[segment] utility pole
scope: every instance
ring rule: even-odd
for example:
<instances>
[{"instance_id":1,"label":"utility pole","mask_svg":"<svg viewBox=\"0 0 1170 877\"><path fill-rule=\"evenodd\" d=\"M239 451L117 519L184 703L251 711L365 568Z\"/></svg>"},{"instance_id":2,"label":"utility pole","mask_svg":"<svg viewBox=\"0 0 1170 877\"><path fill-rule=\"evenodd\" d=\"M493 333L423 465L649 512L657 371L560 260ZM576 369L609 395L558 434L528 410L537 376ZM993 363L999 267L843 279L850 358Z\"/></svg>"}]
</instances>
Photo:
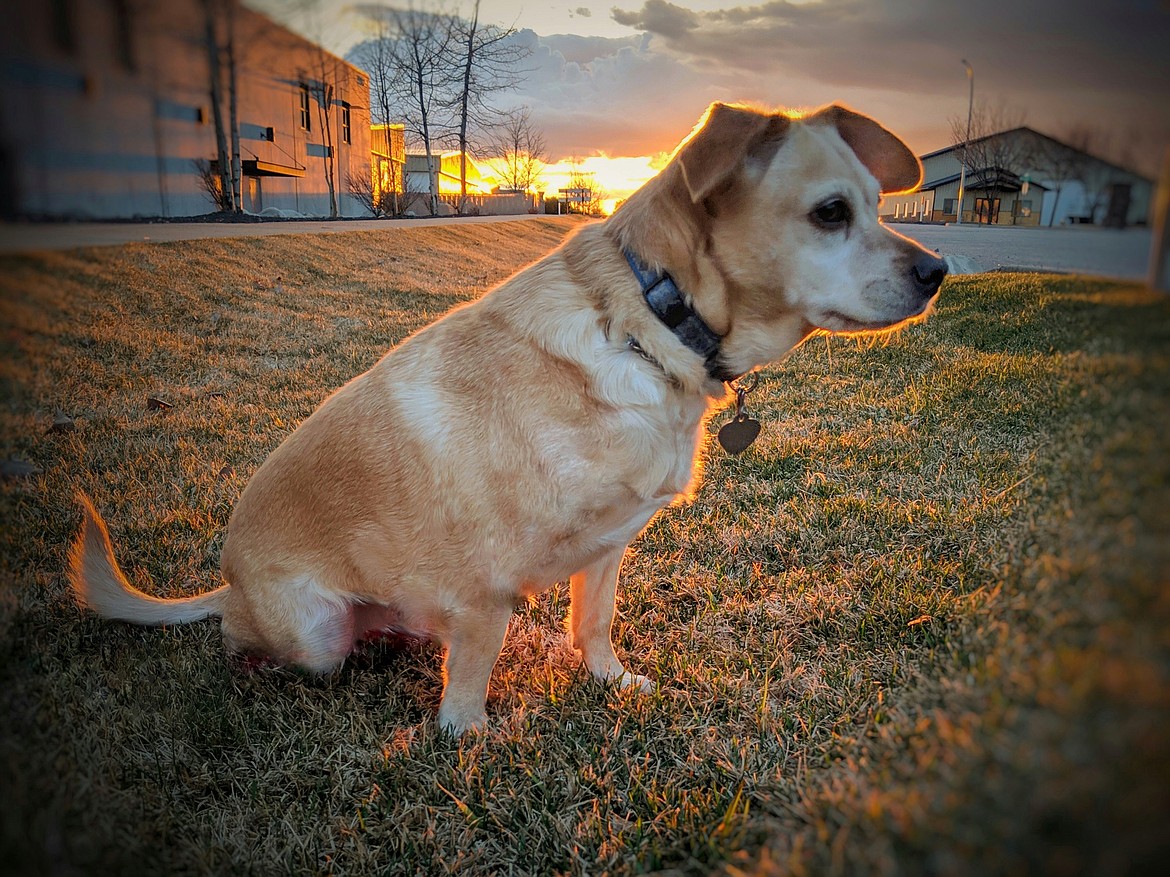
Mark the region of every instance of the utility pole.
<instances>
[{"instance_id":1,"label":"utility pole","mask_svg":"<svg viewBox=\"0 0 1170 877\"><path fill-rule=\"evenodd\" d=\"M973 105L974 76L972 66L964 59L960 61L965 66L969 84L969 105L966 132L963 148L956 214L956 225L962 225L963 200L965 191L965 180L968 150L972 117Z\"/></svg>"}]
</instances>

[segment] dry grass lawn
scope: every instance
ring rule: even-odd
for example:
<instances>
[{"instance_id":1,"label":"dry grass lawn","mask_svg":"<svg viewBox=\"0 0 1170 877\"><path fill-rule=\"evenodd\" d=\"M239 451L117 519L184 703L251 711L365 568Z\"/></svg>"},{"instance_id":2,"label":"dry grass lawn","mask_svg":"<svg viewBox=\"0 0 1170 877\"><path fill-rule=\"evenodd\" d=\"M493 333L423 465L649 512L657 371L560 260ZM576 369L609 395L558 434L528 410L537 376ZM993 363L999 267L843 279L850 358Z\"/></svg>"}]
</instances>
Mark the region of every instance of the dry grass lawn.
<instances>
[{"instance_id":1,"label":"dry grass lawn","mask_svg":"<svg viewBox=\"0 0 1170 877\"><path fill-rule=\"evenodd\" d=\"M456 742L435 731L441 657L432 647L373 645L328 679L269 669L247 675L224 657L216 624L147 630L102 621L73 607L63 573L66 546L79 520L71 494L83 487L107 516L124 565L164 595L213 587L225 521L250 472L332 389L371 365L389 346L553 247L575 222L549 218L524 223L140 245L0 259L3 406L0 410L0 570L0 858L13 873L597 874L642 872L772 874L1148 874L1170 854L1170 521L1165 430L1170 389L1170 302L1127 285L1076 277L992 275L948 281L935 319L877 344L819 337L771 370L750 402L765 432L742 458L710 449L705 483L693 505L666 510L631 548L614 639L631 669L661 682L649 697L590 682L564 641L565 585L518 610L492 683L490 732Z\"/></svg>"}]
</instances>

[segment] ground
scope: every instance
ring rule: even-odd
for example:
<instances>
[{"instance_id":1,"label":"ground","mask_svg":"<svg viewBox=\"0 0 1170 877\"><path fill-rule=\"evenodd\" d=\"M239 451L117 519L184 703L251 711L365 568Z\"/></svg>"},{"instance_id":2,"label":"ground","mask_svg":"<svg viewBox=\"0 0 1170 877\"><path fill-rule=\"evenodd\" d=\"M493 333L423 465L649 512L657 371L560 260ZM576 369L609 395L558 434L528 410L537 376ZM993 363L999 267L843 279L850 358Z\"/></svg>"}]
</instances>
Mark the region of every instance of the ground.
<instances>
[{"instance_id":1,"label":"ground","mask_svg":"<svg viewBox=\"0 0 1170 877\"><path fill-rule=\"evenodd\" d=\"M0 860L15 873L505 873L971 874L1143 874L1165 865L1170 798L1170 509L1164 437L1170 396L1170 301L1129 284L1086 277L1008 274L948 279L933 319L876 342L817 337L764 376L748 404L765 429L746 454L729 458L708 442L703 485L693 503L665 510L633 545L624 566L615 644L631 670L657 679L649 696L593 683L565 642L566 586L518 608L493 677L487 733L455 741L435 730L441 658L434 649L376 644L323 679L270 668L248 673L225 658L216 624L140 630L78 611L64 582L65 550L79 522L73 491L86 489L107 517L122 560L139 586L167 595L211 588L232 502L263 457L332 390L411 332L556 245L575 220L536 219L530 222L134 245L13 256L0 260L1 409L0 477Z\"/></svg>"}]
</instances>

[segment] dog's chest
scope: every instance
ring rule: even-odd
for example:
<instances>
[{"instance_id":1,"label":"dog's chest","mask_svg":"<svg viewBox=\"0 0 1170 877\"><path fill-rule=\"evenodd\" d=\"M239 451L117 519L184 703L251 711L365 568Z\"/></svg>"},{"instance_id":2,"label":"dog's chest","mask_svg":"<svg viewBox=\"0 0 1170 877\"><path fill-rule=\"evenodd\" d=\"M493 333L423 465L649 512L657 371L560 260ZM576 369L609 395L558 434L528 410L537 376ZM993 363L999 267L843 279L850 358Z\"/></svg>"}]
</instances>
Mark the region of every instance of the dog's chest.
<instances>
[{"instance_id":1,"label":"dog's chest","mask_svg":"<svg viewBox=\"0 0 1170 877\"><path fill-rule=\"evenodd\" d=\"M608 424L609 435L599 468L597 454L583 455L574 462L561 457L563 484L573 486L562 495L555 513L528 519L524 542L515 555L525 568L518 576L526 592L538 591L587 565L601 555L626 547L663 507L691 491L705 405L690 411L681 406L673 410L666 408L623 411Z\"/></svg>"},{"instance_id":2,"label":"dog's chest","mask_svg":"<svg viewBox=\"0 0 1170 877\"><path fill-rule=\"evenodd\" d=\"M706 405L687 400L653 408L630 409L622 412L614 425L614 442L628 445L631 458L627 481L640 498L668 503L676 496L690 493Z\"/></svg>"}]
</instances>

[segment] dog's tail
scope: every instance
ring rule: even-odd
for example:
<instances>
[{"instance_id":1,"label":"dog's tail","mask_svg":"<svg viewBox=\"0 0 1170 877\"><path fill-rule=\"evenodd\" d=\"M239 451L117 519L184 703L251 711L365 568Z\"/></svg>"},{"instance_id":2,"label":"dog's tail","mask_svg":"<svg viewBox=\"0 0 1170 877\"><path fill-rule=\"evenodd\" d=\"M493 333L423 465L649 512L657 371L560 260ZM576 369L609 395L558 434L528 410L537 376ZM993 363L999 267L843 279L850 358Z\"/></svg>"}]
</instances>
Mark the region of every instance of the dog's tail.
<instances>
[{"instance_id":1,"label":"dog's tail","mask_svg":"<svg viewBox=\"0 0 1170 877\"><path fill-rule=\"evenodd\" d=\"M212 591L190 598L162 599L145 594L131 585L116 562L107 528L89 498L79 492L77 499L83 510L82 527L70 550L69 576L73 592L78 602L105 617L145 625L180 624L222 614L223 603L230 586L226 584Z\"/></svg>"}]
</instances>

